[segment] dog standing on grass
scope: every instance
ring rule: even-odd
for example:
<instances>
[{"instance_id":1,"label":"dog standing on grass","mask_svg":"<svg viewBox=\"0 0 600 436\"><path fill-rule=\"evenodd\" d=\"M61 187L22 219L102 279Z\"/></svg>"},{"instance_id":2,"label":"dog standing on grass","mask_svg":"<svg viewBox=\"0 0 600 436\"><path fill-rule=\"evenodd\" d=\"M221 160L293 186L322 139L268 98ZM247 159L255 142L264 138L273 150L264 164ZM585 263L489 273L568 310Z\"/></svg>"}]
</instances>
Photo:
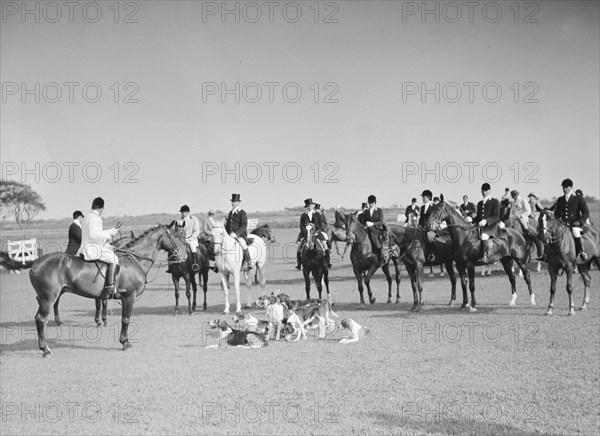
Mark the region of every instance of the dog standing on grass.
<instances>
[{"instance_id":1,"label":"dog standing on grass","mask_svg":"<svg viewBox=\"0 0 600 436\"><path fill-rule=\"evenodd\" d=\"M267 313L268 323L269 340L271 340L275 333L275 340L280 340L281 331L283 327L283 322L286 317L285 315L284 306L280 301L278 297L274 295L271 295L268 300L268 304L266 308Z\"/></svg>"}]
</instances>

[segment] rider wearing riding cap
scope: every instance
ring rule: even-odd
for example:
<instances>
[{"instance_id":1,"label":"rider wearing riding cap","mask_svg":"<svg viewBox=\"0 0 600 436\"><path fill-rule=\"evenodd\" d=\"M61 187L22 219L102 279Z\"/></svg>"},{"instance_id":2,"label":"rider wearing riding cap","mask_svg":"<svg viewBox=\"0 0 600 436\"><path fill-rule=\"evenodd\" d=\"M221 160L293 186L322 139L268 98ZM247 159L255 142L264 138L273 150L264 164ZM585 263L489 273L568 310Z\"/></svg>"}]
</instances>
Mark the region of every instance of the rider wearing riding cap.
<instances>
[{"instance_id":1,"label":"rider wearing riding cap","mask_svg":"<svg viewBox=\"0 0 600 436\"><path fill-rule=\"evenodd\" d=\"M427 226L428 219L431 214L433 209L433 205L431 202L432 196L432 192L429 190L424 190L421 195L422 197L423 205L421 206L421 210L418 225L419 227L424 228Z\"/></svg>"},{"instance_id":2,"label":"rider wearing riding cap","mask_svg":"<svg viewBox=\"0 0 600 436\"><path fill-rule=\"evenodd\" d=\"M572 192L573 181L567 178L563 180L561 185L563 190L564 196L559 197L555 204L554 215L570 227L574 238L576 250L576 255L583 261L587 261L587 254L583 251L581 238L582 228L589 216L589 210L585 201L582 196L577 195Z\"/></svg>"},{"instance_id":3,"label":"rider wearing riding cap","mask_svg":"<svg viewBox=\"0 0 600 436\"><path fill-rule=\"evenodd\" d=\"M232 194L231 202L232 206L232 210L228 213L225 229L229 234L239 242L243 249L244 257L246 264L246 270L252 269L251 258L247 247L248 243L247 234L247 216L245 211L240 208L241 199L239 194Z\"/></svg>"},{"instance_id":4,"label":"rider wearing riding cap","mask_svg":"<svg viewBox=\"0 0 600 436\"><path fill-rule=\"evenodd\" d=\"M104 262L108 264L105 280L104 292L111 296L118 292L115 285L115 275L119 260L108 240L118 233L119 223L114 228L103 230L103 222L101 216L104 210L104 200L100 197L93 199L91 210L82 222L81 246L77 252L78 255L82 255L86 261L97 260Z\"/></svg>"},{"instance_id":5,"label":"rider wearing riding cap","mask_svg":"<svg viewBox=\"0 0 600 436\"><path fill-rule=\"evenodd\" d=\"M477 204L477 214L472 223L482 228L480 236L483 248L480 261L487 264L489 247L487 241L490 237L489 231L500 221L500 204L498 200L491 197L491 187L489 183L484 183L481 188L483 199Z\"/></svg>"},{"instance_id":6,"label":"rider wearing riding cap","mask_svg":"<svg viewBox=\"0 0 600 436\"><path fill-rule=\"evenodd\" d=\"M200 234L200 226L198 218L190 214L190 209L188 205L183 205L180 209L181 217L186 235L185 240L186 245L188 245L190 249L192 258L192 271L199 271L199 267L197 255L198 241L198 237Z\"/></svg>"},{"instance_id":7,"label":"rider wearing riding cap","mask_svg":"<svg viewBox=\"0 0 600 436\"><path fill-rule=\"evenodd\" d=\"M383 265L384 261L380 239L380 232L384 231L385 227L383 221L384 219L383 210L376 206L376 197L373 195L369 195L368 200L368 209L364 211L365 224L370 238L374 253L377 255L380 265Z\"/></svg>"}]
</instances>

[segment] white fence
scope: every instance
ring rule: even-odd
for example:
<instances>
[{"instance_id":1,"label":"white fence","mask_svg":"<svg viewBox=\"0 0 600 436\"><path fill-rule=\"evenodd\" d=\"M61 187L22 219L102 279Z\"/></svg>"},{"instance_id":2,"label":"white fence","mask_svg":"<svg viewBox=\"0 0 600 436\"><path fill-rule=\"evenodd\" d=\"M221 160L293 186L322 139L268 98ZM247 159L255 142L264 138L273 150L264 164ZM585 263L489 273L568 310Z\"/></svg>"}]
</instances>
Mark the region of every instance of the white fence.
<instances>
[{"instance_id":1,"label":"white fence","mask_svg":"<svg viewBox=\"0 0 600 436\"><path fill-rule=\"evenodd\" d=\"M7 249L9 257L10 257L16 261L23 263L30 261L36 260L38 256L37 242L36 237L28 240L12 241L7 241Z\"/></svg>"}]
</instances>

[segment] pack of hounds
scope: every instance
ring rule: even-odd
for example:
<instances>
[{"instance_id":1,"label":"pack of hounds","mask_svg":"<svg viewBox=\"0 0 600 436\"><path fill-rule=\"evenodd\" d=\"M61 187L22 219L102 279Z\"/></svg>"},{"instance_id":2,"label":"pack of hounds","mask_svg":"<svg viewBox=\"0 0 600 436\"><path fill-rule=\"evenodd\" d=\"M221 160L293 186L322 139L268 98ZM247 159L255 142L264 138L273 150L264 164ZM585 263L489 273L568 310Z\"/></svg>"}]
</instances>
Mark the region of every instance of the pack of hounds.
<instances>
[{"instance_id":1,"label":"pack of hounds","mask_svg":"<svg viewBox=\"0 0 600 436\"><path fill-rule=\"evenodd\" d=\"M332 317L340 318L332 309L333 303L325 299L293 300L286 294L278 292L273 292L269 295L264 295L258 298L254 303L258 308L264 309L267 320L260 320L247 312L236 313L233 317L235 328L231 327L226 320L215 320L208 323L208 331L219 333L219 344L206 346L205 348L241 347L252 348L260 348L268 345L268 340L280 340L282 336L287 342L296 342L307 337L306 330L318 329L318 338L324 339L327 332L331 332L337 329L349 330L350 336L343 337L338 343L345 344L358 342L360 338L370 333L370 328L362 326L350 318L342 318L338 327Z\"/></svg>"}]
</instances>

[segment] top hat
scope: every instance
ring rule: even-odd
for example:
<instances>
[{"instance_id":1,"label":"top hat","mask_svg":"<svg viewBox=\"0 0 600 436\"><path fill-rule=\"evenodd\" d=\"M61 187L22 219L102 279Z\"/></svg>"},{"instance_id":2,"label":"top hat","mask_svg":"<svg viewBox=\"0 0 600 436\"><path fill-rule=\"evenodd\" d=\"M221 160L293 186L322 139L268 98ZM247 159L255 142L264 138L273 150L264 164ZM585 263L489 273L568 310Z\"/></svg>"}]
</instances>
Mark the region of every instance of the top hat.
<instances>
[{"instance_id":1,"label":"top hat","mask_svg":"<svg viewBox=\"0 0 600 436\"><path fill-rule=\"evenodd\" d=\"M241 194L237 194L233 193L232 196L231 200L229 201L234 202L241 202L240 195Z\"/></svg>"},{"instance_id":2,"label":"top hat","mask_svg":"<svg viewBox=\"0 0 600 436\"><path fill-rule=\"evenodd\" d=\"M482 184L481 189L482 191L486 191L491 190L491 188L490 184L486 182L487 183Z\"/></svg>"},{"instance_id":3,"label":"top hat","mask_svg":"<svg viewBox=\"0 0 600 436\"><path fill-rule=\"evenodd\" d=\"M315 203L315 209L320 209L321 208L321 204Z\"/></svg>"},{"instance_id":4,"label":"top hat","mask_svg":"<svg viewBox=\"0 0 600 436\"><path fill-rule=\"evenodd\" d=\"M184 205L180 208L179 212L190 212L190 209L188 205Z\"/></svg>"},{"instance_id":5,"label":"top hat","mask_svg":"<svg viewBox=\"0 0 600 436\"><path fill-rule=\"evenodd\" d=\"M432 197L433 196L431 191L429 190L424 190L421 195L421 196L428 197L431 199Z\"/></svg>"},{"instance_id":6,"label":"top hat","mask_svg":"<svg viewBox=\"0 0 600 436\"><path fill-rule=\"evenodd\" d=\"M368 203L364 202L361 204L361 209L368 208Z\"/></svg>"},{"instance_id":7,"label":"top hat","mask_svg":"<svg viewBox=\"0 0 600 436\"><path fill-rule=\"evenodd\" d=\"M92 203L92 209L100 209L104 208L104 200L100 197L98 197L94 199Z\"/></svg>"},{"instance_id":8,"label":"top hat","mask_svg":"<svg viewBox=\"0 0 600 436\"><path fill-rule=\"evenodd\" d=\"M310 204L314 204L313 200L311 199L313 198L308 198L304 200L304 207L308 207Z\"/></svg>"},{"instance_id":9,"label":"top hat","mask_svg":"<svg viewBox=\"0 0 600 436\"><path fill-rule=\"evenodd\" d=\"M561 185L563 188L566 187L573 187L573 181L571 179L567 178L562 181Z\"/></svg>"}]
</instances>

